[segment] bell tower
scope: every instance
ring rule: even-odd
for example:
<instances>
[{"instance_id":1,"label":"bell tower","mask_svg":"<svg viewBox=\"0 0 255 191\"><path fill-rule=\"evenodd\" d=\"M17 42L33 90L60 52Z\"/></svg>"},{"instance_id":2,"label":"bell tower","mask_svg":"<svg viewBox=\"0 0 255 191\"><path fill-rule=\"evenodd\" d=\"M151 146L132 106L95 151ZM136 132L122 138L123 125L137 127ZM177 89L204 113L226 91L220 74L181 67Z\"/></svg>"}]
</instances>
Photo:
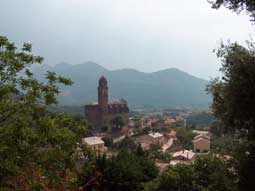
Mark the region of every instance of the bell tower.
<instances>
[{"instance_id":1,"label":"bell tower","mask_svg":"<svg viewBox=\"0 0 255 191\"><path fill-rule=\"evenodd\" d=\"M107 112L108 104L108 87L106 78L103 76L99 79L98 92L98 103L101 107L103 110L103 111Z\"/></svg>"}]
</instances>

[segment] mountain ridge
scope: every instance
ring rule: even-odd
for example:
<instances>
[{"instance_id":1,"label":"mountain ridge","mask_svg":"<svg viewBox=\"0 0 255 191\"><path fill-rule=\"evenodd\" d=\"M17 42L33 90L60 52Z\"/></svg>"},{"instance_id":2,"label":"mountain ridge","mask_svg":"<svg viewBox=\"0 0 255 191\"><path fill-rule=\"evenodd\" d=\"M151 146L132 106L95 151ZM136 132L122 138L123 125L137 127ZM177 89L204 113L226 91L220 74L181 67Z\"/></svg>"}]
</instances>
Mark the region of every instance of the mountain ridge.
<instances>
[{"instance_id":1,"label":"mountain ridge","mask_svg":"<svg viewBox=\"0 0 255 191\"><path fill-rule=\"evenodd\" d=\"M128 100L129 104L132 108L137 107L151 106L152 107L208 107L211 98L205 93L206 84L210 83L206 80L196 77L176 68L171 68L149 73L141 72L137 70L128 68L115 70L109 70L98 64L92 61L76 65L65 63L61 63L54 66L50 66L45 64L32 69L38 79L43 79L43 74L48 70L53 71L60 75L63 75L72 79L74 82L73 86L61 87L61 94L59 95L60 105L84 105L96 99L97 93L98 80L101 75L105 75L108 81L109 91L109 96L112 98L124 98Z\"/></svg>"}]
</instances>

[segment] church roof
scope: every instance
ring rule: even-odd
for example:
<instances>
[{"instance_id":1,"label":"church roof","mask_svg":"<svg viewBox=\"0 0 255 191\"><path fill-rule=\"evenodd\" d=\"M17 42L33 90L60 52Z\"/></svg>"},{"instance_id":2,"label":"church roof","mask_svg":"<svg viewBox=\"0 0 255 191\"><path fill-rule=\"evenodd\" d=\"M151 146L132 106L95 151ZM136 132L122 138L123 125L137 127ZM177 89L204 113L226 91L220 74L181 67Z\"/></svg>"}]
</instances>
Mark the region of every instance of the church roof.
<instances>
[{"instance_id":1,"label":"church roof","mask_svg":"<svg viewBox=\"0 0 255 191\"><path fill-rule=\"evenodd\" d=\"M108 105L123 105L127 104L127 101L123 99L118 99L110 101ZM96 101L92 102L86 105L95 106L99 104L97 103L99 102Z\"/></svg>"},{"instance_id":2,"label":"church roof","mask_svg":"<svg viewBox=\"0 0 255 191\"><path fill-rule=\"evenodd\" d=\"M127 104L127 101L123 99L117 99L112 101L111 102L110 100L109 105L116 105L123 104Z\"/></svg>"},{"instance_id":3,"label":"church roof","mask_svg":"<svg viewBox=\"0 0 255 191\"><path fill-rule=\"evenodd\" d=\"M96 101L86 104L86 106L98 106L98 102Z\"/></svg>"}]
</instances>

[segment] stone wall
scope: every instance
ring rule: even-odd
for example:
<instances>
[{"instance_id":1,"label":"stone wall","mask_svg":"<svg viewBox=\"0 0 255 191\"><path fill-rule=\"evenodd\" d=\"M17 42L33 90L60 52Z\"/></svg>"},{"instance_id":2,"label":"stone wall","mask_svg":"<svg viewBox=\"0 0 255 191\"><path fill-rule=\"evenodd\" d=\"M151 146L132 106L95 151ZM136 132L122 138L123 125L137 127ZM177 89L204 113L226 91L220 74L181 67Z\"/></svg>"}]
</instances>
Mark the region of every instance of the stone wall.
<instances>
[{"instance_id":1,"label":"stone wall","mask_svg":"<svg viewBox=\"0 0 255 191\"><path fill-rule=\"evenodd\" d=\"M86 106L85 107L85 112L86 118L90 124L94 127L100 127L102 122L102 113L100 107L98 105L92 106L94 105L88 105Z\"/></svg>"}]
</instances>

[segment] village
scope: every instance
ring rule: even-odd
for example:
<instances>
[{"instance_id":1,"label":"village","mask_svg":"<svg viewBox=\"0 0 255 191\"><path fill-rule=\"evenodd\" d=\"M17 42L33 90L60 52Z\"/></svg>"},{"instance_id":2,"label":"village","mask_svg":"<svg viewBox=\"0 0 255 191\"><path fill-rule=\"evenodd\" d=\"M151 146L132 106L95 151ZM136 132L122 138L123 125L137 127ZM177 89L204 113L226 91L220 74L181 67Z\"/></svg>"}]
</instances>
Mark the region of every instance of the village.
<instances>
[{"instance_id":1,"label":"village","mask_svg":"<svg viewBox=\"0 0 255 191\"><path fill-rule=\"evenodd\" d=\"M211 134L208 127L198 128L187 124L187 120L192 111L179 109L149 112L137 112L131 116L129 113L129 109L127 105L127 101L123 99L108 102L108 83L105 77L103 76L99 79L98 94L98 101L85 106L85 112L87 119L91 124L93 128L90 136L82 138L82 144L88 146L98 154L106 154L108 157L118 153L119 150L124 149L129 149L129 147L141 147L145 152L154 153L154 157L156 165L162 173L169 165L174 166L181 163L190 164L196 160L197 156L209 154L211 145ZM187 138L186 134L190 135Z\"/></svg>"}]
</instances>

